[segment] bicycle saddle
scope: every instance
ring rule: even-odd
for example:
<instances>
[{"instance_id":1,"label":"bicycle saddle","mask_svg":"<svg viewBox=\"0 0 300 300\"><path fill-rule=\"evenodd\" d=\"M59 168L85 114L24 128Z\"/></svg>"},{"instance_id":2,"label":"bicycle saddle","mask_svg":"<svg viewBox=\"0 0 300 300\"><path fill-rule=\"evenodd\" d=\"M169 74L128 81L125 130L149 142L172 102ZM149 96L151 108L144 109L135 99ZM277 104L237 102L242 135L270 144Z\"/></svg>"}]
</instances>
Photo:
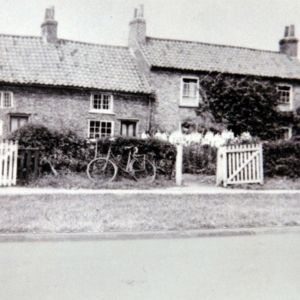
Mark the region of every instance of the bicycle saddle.
<instances>
[{"instance_id":1,"label":"bicycle saddle","mask_svg":"<svg viewBox=\"0 0 300 300\"><path fill-rule=\"evenodd\" d=\"M131 146L133 145L129 146L124 146L125 151L126 150L129 150L135 147L136 146Z\"/></svg>"}]
</instances>

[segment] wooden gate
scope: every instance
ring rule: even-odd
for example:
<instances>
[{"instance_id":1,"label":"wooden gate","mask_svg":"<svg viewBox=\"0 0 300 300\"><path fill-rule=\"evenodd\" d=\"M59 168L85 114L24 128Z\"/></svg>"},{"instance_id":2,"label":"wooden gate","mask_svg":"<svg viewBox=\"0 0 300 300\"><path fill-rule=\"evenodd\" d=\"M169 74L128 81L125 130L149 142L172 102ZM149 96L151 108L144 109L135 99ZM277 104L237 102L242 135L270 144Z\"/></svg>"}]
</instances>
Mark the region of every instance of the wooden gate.
<instances>
[{"instance_id":1,"label":"wooden gate","mask_svg":"<svg viewBox=\"0 0 300 300\"><path fill-rule=\"evenodd\" d=\"M37 179L39 175L39 163L40 153L38 148L32 148L30 147L24 148L20 146L18 150L18 157L17 178L18 179L17 183L22 185L28 183L30 180Z\"/></svg>"},{"instance_id":2,"label":"wooden gate","mask_svg":"<svg viewBox=\"0 0 300 300\"><path fill-rule=\"evenodd\" d=\"M16 184L17 174L17 164L18 148L18 144L17 142L9 141L4 141L0 142L0 186L9 186L14 185Z\"/></svg>"},{"instance_id":3,"label":"wooden gate","mask_svg":"<svg viewBox=\"0 0 300 300\"><path fill-rule=\"evenodd\" d=\"M249 145L233 145L220 147L218 151L217 160L217 185L223 184L225 187L231 184L235 184L256 183L263 184L263 167L262 144L251 144Z\"/></svg>"}]
</instances>

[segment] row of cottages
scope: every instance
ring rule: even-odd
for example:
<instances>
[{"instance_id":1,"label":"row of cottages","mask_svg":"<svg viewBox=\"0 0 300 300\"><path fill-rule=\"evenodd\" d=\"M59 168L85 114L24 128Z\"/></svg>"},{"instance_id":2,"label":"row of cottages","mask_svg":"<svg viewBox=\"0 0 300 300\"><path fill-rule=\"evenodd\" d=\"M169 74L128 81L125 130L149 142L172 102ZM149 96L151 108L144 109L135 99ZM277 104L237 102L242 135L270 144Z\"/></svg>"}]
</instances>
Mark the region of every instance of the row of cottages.
<instances>
[{"instance_id":1,"label":"row of cottages","mask_svg":"<svg viewBox=\"0 0 300 300\"><path fill-rule=\"evenodd\" d=\"M152 88L155 92L156 99L153 114L154 122L166 130L172 130L188 117L196 117L196 109L201 101L199 93L199 79L209 73L216 72L238 76L254 76L264 79L272 80L277 86L280 93L280 110L295 112L300 106L300 63L297 57L298 40L295 36L295 27L292 25L285 28L284 36L279 42L279 52L212 44L189 41L154 38L146 36L146 22L143 16L143 6L134 13L134 19L130 24L129 47L133 52L140 69L146 76ZM290 139L293 131L293 123L289 126L282 128L282 139Z\"/></svg>"},{"instance_id":2,"label":"row of cottages","mask_svg":"<svg viewBox=\"0 0 300 300\"><path fill-rule=\"evenodd\" d=\"M50 128L59 130L65 128L74 130L80 135L91 139L116 135L136 135L148 129L150 125L151 103L153 98L150 87L146 78L138 69L137 64L128 47L107 46L61 39L57 35L57 28L58 24L54 17L54 8L48 8L45 14L45 19L41 26L41 37L6 35L0 35L0 62L1 104L0 115L2 136L5 136L28 122L42 124Z\"/></svg>"},{"instance_id":3,"label":"row of cottages","mask_svg":"<svg viewBox=\"0 0 300 300\"><path fill-rule=\"evenodd\" d=\"M72 129L82 136L91 139L115 135L130 136L137 136L155 126L167 131L174 131L188 117L196 117L196 109L201 101L199 93L199 78L210 72L220 72L239 76L250 75L271 79L277 84L281 97L281 110L294 111L300 106L300 63L297 58L297 49L298 41L295 37L293 25L286 28L284 37L279 43L279 52L185 41L146 37L146 22L143 16L143 6L135 10L133 19L129 25L129 40L128 47L109 46L60 39L57 35L57 22L54 17L54 8L47 8L44 21L41 27L41 37L6 35L0 35L0 135L5 136L28 122L43 124L51 128L60 129L65 128ZM292 126L284 128L284 138L290 138L292 134Z\"/></svg>"}]
</instances>

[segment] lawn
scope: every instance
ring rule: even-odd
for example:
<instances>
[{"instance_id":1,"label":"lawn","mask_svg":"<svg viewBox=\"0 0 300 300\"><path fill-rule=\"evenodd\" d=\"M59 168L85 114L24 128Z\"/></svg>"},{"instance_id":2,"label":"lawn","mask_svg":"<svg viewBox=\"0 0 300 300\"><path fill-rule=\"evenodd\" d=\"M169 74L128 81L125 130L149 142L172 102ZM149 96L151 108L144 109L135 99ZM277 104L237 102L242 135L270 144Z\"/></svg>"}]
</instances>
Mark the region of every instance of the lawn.
<instances>
[{"instance_id":1,"label":"lawn","mask_svg":"<svg viewBox=\"0 0 300 300\"><path fill-rule=\"evenodd\" d=\"M42 233L53 232L131 232L164 230L168 231L206 229L263 227L268 226L300 226L300 197L296 194L252 194L249 190L249 194L183 195L140 194L136 195L123 194L85 195L32 195L4 196L0 197L0 232L4 233L25 232Z\"/></svg>"}]
</instances>

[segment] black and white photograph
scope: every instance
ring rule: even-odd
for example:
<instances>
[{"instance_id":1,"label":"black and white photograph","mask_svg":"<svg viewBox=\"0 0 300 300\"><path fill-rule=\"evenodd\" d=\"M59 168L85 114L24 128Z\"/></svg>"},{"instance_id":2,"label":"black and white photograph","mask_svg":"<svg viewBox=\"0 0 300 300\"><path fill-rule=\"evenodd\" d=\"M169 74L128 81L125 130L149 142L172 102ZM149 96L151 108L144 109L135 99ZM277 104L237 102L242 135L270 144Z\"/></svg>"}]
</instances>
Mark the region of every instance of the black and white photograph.
<instances>
[{"instance_id":1,"label":"black and white photograph","mask_svg":"<svg viewBox=\"0 0 300 300\"><path fill-rule=\"evenodd\" d=\"M300 0L5 0L0 0L0 300L300 300L300 59Z\"/></svg>"}]
</instances>

